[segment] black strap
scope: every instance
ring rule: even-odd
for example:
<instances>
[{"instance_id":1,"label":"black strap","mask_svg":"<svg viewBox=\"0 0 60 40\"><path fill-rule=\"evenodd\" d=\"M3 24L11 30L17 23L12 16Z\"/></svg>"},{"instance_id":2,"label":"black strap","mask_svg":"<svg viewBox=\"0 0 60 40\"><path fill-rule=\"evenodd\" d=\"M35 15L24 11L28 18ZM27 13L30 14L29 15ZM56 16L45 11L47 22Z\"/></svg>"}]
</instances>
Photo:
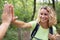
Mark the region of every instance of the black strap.
<instances>
[{"instance_id":1,"label":"black strap","mask_svg":"<svg viewBox=\"0 0 60 40\"><path fill-rule=\"evenodd\" d=\"M39 26L39 24L37 23L35 28L34 29L31 34L31 40L32 40L36 33L37 33Z\"/></svg>"},{"instance_id":2,"label":"black strap","mask_svg":"<svg viewBox=\"0 0 60 40\"><path fill-rule=\"evenodd\" d=\"M52 34L53 34L53 27L49 27L49 33Z\"/></svg>"},{"instance_id":3,"label":"black strap","mask_svg":"<svg viewBox=\"0 0 60 40\"><path fill-rule=\"evenodd\" d=\"M53 35L53 27L49 27L49 33ZM48 40L50 40L49 38Z\"/></svg>"},{"instance_id":4,"label":"black strap","mask_svg":"<svg viewBox=\"0 0 60 40\"><path fill-rule=\"evenodd\" d=\"M31 39L30 40L34 39L33 38L36 34L38 30L39 26L39 24L37 23L35 28L34 29L31 34ZM49 33L53 34L53 27L49 27Z\"/></svg>"}]
</instances>

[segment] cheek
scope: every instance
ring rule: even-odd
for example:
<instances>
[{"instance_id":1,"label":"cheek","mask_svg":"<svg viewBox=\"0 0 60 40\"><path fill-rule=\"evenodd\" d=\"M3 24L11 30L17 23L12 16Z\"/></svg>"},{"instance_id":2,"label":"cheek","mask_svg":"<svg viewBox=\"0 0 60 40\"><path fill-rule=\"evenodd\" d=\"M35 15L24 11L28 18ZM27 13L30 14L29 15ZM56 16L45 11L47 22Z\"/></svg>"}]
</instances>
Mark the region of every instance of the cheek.
<instances>
[{"instance_id":1,"label":"cheek","mask_svg":"<svg viewBox=\"0 0 60 40\"><path fill-rule=\"evenodd\" d=\"M39 16L40 17L41 17L40 13Z\"/></svg>"},{"instance_id":2,"label":"cheek","mask_svg":"<svg viewBox=\"0 0 60 40\"><path fill-rule=\"evenodd\" d=\"M42 18L42 15L39 15L39 18Z\"/></svg>"},{"instance_id":3,"label":"cheek","mask_svg":"<svg viewBox=\"0 0 60 40\"><path fill-rule=\"evenodd\" d=\"M48 20L49 20L49 17L48 16L44 17Z\"/></svg>"}]
</instances>

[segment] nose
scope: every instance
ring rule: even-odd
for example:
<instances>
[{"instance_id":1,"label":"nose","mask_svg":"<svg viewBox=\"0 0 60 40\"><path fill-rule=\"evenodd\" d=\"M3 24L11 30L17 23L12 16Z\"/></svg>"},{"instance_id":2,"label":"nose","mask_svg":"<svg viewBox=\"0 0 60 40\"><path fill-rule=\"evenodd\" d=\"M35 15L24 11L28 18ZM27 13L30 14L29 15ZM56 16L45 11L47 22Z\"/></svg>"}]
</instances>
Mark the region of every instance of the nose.
<instances>
[{"instance_id":1,"label":"nose","mask_svg":"<svg viewBox=\"0 0 60 40\"><path fill-rule=\"evenodd\" d=\"M42 18L46 17L44 16L46 15L41 15Z\"/></svg>"}]
</instances>

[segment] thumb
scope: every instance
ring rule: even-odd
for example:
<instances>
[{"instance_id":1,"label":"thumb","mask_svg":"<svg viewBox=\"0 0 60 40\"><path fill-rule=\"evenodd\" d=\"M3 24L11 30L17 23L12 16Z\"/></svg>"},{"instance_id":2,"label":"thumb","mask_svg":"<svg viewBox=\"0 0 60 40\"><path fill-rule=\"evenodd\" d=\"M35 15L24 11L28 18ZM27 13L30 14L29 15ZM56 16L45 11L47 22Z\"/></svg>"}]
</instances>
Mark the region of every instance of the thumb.
<instances>
[{"instance_id":1,"label":"thumb","mask_svg":"<svg viewBox=\"0 0 60 40\"><path fill-rule=\"evenodd\" d=\"M14 16L16 17L13 17L12 21L16 21L14 20L18 19L18 16Z\"/></svg>"}]
</instances>

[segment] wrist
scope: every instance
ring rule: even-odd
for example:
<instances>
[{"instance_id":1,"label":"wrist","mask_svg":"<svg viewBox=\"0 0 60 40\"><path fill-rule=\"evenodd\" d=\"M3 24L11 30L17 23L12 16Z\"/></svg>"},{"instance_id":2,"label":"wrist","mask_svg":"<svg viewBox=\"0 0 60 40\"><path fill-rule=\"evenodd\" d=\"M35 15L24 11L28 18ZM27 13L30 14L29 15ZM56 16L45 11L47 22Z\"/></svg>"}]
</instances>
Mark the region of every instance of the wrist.
<instances>
[{"instance_id":1,"label":"wrist","mask_svg":"<svg viewBox=\"0 0 60 40\"><path fill-rule=\"evenodd\" d=\"M12 23L14 23L18 20L12 20Z\"/></svg>"},{"instance_id":2,"label":"wrist","mask_svg":"<svg viewBox=\"0 0 60 40\"><path fill-rule=\"evenodd\" d=\"M9 25L11 23L9 22L2 22L3 25Z\"/></svg>"}]
</instances>

